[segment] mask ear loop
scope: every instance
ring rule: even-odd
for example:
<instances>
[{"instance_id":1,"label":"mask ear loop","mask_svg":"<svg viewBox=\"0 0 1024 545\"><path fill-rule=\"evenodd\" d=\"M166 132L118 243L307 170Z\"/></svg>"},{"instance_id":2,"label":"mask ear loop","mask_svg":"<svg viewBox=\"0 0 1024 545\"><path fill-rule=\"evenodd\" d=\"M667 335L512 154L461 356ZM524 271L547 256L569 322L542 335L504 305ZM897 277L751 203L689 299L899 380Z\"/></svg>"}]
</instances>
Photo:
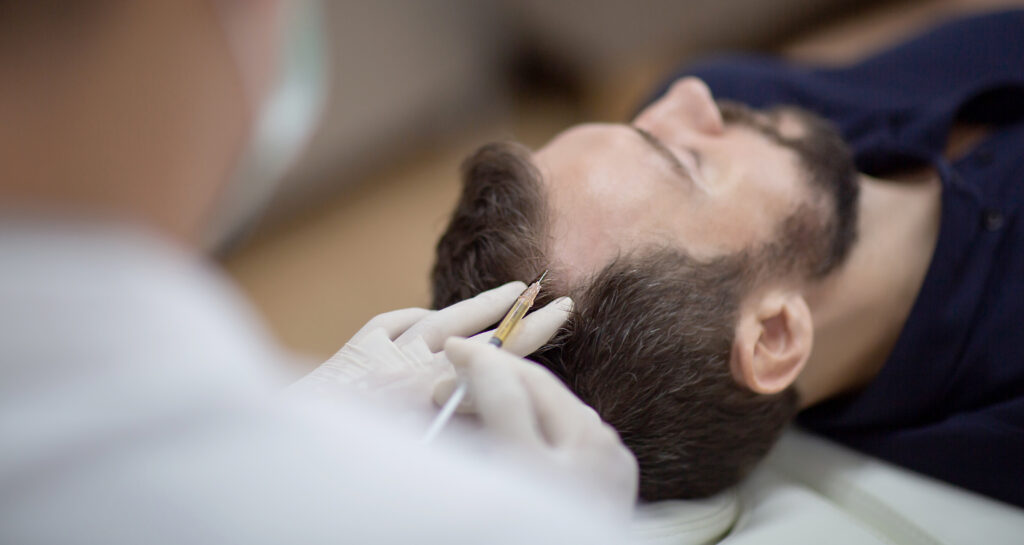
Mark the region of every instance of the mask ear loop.
<instances>
[{"instance_id":1,"label":"mask ear loop","mask_svg":"<svg viewBox=\"0 0 1024 545\"><path fill-rule=\"evenodd\" d=\"M203 246L210 251L222 254L238 243L261 216L284 175L311 138L324 109L327 92L327 71L326 44L321 5L318 0L303 0L284 4L281 57L276 79L265 99L259 104L254 104L255 118L250 138L231 177L203 240ZM241 62L241 55L232 48L237 64ZM247 89L247 100L255 101L252 91ZM228 47L233 47L229 38Z\"/></svg>"}]
</instances>

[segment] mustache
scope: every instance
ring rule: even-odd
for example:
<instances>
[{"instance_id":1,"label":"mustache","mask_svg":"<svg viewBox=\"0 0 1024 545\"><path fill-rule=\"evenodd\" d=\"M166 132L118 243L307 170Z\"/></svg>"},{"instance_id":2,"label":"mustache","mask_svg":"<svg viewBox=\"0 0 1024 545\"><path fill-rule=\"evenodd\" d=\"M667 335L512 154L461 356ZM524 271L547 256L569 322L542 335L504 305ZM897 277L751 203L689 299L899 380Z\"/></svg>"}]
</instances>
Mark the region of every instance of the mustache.
<instances>
[{"instance_id":1,"label":"mustache","mask_svg":"<svg viewBox=\"0 0 1024 545\"><path fill-rule=\"evenodd\" d=\"M720 99L715 102L726 125L741 126L752 129L778 144L789 147L811 133L811 129L818 126L816 114L793 106L777 106L762 110L755 109L745 104L725 99ZM801 137L786 136L779 130L780 120L784 116L795 119L801 128Z\"/></svg>"}]
</instances>

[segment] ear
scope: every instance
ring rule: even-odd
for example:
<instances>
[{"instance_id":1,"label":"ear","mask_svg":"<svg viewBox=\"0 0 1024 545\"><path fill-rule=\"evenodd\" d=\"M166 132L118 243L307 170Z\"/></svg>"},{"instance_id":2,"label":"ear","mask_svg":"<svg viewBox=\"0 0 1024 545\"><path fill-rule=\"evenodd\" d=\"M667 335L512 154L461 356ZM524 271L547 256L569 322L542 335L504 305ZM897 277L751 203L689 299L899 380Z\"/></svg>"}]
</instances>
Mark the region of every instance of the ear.
<instances>
[{"instance_id":1,"label":"ear","mask_svg":"<svg viewBox=\"0 0 1024 545\"><path fill-rule=\"evenodd\" d=\"M775 394L784 390L794 382L809 358L813 342L813 324L810 310L802 295L792 291L770 290L766 293L750 297L741 307L732 350L730 363L733 376L738 382L755 392L763 394Z\"/></svg>"}]
</instances>

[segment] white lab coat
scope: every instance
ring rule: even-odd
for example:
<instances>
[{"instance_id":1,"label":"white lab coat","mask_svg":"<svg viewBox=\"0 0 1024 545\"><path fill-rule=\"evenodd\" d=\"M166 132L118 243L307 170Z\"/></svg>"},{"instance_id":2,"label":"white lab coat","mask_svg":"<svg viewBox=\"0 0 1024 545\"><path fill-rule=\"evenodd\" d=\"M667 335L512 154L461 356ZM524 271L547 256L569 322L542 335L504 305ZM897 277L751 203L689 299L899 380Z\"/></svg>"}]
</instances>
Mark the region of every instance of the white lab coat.
<instances>
[{"instance_id":1,"label":"white lab coat","mask_svg":"<svg viewBox=\"0 0 1024 545\"><path fill-rule=\"evenodd\" d=\"M244 301L216 270L157 237L123 227L0 220L0 543L177 543L608 543L620 540L620 530L584 503L515 470L440 447L427 449L376 411L357 405L311 411L280 404L279 393L288 381L281 364L288 357L271 342Z\"/></svg>"}]
</instances>

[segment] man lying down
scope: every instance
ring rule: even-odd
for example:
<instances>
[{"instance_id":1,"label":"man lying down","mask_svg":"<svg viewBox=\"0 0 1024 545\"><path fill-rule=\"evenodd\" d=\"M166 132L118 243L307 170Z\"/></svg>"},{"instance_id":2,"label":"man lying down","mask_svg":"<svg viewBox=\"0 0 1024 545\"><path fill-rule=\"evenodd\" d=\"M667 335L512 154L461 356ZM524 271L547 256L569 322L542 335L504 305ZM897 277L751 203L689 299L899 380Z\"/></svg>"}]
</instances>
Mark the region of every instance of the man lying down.
<instances>
[{"instance_id":1,"label":"man lying down","mask_svg":"<svg viewBox=\"0 0 1024 545\"><path fill-rule=\"evenodd\" d=\"M531 356L558 376L617 431L640 463L640 496L647 500L708 496L736 483L762 458L799 410L799 423L849 446L1004 501L1024 506L1024 217L1024 11L957 21L846 69L819 69L760 58L730 58L692 68L627 124L590 124L571 127L534 152L515 144L488 144L477 151L464 166L464 191L437 249L433 304L439 308L510 280L527 280L550 268L544 299L571 294L576 304L572 318L551 343Z\"/></svg>"}]
</instances>

